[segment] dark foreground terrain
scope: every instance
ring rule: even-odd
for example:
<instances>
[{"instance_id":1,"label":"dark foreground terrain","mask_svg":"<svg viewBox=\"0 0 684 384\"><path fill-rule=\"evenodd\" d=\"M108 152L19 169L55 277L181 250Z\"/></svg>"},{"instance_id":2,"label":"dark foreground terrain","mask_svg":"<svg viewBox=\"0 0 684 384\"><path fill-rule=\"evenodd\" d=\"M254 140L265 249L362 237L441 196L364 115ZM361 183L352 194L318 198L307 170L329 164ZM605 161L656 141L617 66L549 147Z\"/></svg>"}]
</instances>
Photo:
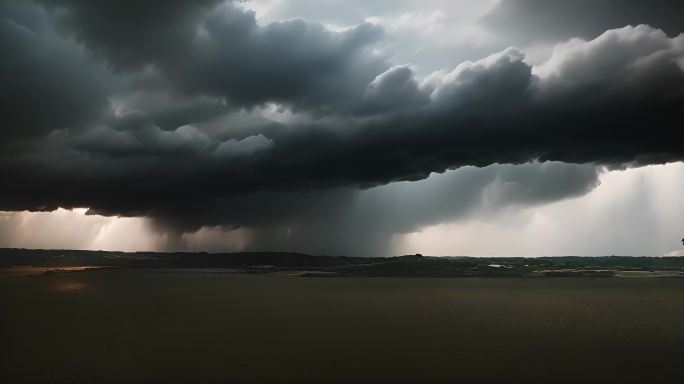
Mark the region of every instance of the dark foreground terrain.
<instances>
[{"instance_id":1,"label":"dark foreground terrain","mask_svg":"<svg viewBox=\"0 0 684 384\"><path fill-rule=\"evenodd\" d=\"M238 274L216 270L110 269L28 274L6 269L0 273L0 340L0 383L232 383L251 382L328 383L440 382L447 383L676 383L684 379L684 279L666 278L309 278Z\"/></svg>"},{"instance_id":2,"label":"dark foreground terrain","mask_svg":"<svg viewBox=\"0 0 684 384\"><path fill-rule=\"evenodd\" d=\"M399 383L403 382L446 383L675 383L684 381L684 283L682 258L640 258L608 257L586 258L493 259L409 257L369 259L269 253L249 254L135 254L71 251L0 250L0 383L253 383L260 382L329 383Z\"/></svg>"}]
</instances>

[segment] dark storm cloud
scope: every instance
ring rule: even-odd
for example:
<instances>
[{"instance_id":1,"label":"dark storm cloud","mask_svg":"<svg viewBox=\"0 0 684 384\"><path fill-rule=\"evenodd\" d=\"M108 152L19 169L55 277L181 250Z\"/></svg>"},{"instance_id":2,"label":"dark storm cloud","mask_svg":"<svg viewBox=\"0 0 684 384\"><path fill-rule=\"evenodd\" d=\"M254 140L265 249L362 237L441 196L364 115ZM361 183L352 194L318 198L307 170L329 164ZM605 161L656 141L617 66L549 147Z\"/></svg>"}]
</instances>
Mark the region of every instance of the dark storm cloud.
<instances>
[{"instance_id":1,"label":"dark storm cloud","mask_svg":"<svg viewBox=\"0 0 684 384\"><path fill-rule=\"evenodd\" d=\"M684 2L677 0L565 0L503 0L482 20L485 26L505 36L526 42L557 41L574 37L593 38L607 30L630 25L647 24L663 30L672 36L684 32Z\"/></svg>"},{"instance_id":2,"label":"dark storm cloud","mask_svg":"<svg viewBox=\"0 0 684 384\"><path fill-rule=\"evenodd\" d=\"M180 217L174 216L157 218L160 229L169 235L169 249L177 249L182 242L180 234L189 228L196 230L203 226L248 227L250 233L246 249L300 251L312 253L339 254L350 254L362 256L388 256L390 251L388 247L394 235L414 232L425 226L496 214L507 208L531 206L584 195L597 186L600 169L594 166L557 163L492 166L482 168L466 167L440 175L433 175L424 181L396 183L363 191L341 188L327 191L295 192L261 192L245 196L221 199Z\"/></svg>"},{"instance_id":3,"label":"dark storm cloud","mask_svg":"<svg viewBox=\"0 0 684 384\"><path fill-rule=\"evenodd\" d=\"M371 53L369 47L381 37L382 30L367 23L339 33L329 31L321 24L297 20L272 23L264 27L257 25L254 13L238 9L230 2L216 6L220 1L157 1L137 2L64 0L57 2L65 8L60 20L64 28L93 51L99 53L119 71L134 70L149 66L160 72L169 87L183 93L202 94L225 98L232 103L249 106L269 101L288 103L298 107L345 108L351 108L361 95L369 82L386 68L386 64Z\"/></svg>"},{"instance_id":4,"label":"dark storm cloud","mask_svg":"<svg viewBox=\"0 0 684 384\"><path fill-rule=\"evenodd\" d=\"M118 68L139 67L165 60L173 60L184 54L192 45L198 27L208 13L221 0L157 0L135 1L99 0L95 1L83 0L38 0L47 7L59 13L59 25L75 35L78 41L83 43L92 51L105 56L109 62Z\"/></svg>"},{"instance_id":5,"label":"dark storm cloud","mask_svg":"<svg viewBox=\"0 0 684 384\"><path fill-rule=\"evenodd\" d=\"M368 23L337 33L319 24L296 19L258 26L254 15L229 3L197 2L151 2L128 7L121 2L59 1L41 7L21 2L3 4L1 46L16 53L0 64L3 100L2 136L11 140L32 134L29 146L6 144L0 156L0 210L49 210L61 207L87 207L102 214L150 216L181 230L207 225L282 227L279 211L285 209L283 223L297 216L322 232L322 219L309 219L305 207L331 204L331 210L345 210L350 192L317 195L321 190L366 188L402 180L419 180L452 168L533 161L557 161L618 167L684 159L681 143L672 140L681 128L672 119L679 118L684 96L684 36L673 38L645 25L608 31L592 41L574 40L557 47L548 63L532 68L519 50L511 48L475 62L467 62L418 80L409 66L394 66L373 51L374 44L383 32ZM588 177L553 179L557 191L524 190L502 182L498 188L511 203L532 204L588 190L595 185L595 167ZM439 218L406 208L408 217L393 217L385 222L397 224L392 230L403 231ZM536 185L534 171L512 177ZM479 192L490 185L491 181L479 183L476 177L460 182L480 185ZM381 198L367 208L383 206ZM286 194L304 194L300 201ZM343 212L336 225L346 223ZM362 217L371 224L375 216Z\"/></svg>"},{"instance_id":6,"label":"dark storm cloud","mask_svg":"<svg viewBox=\"0 0 684 384\"><path fill-rule=\"evenodd\" d=\"M69 41L55 35L49 17L44 10L28 2L3 1L0 5L0 51L2 55L0 62L0 104L2 108L2 128L0 132L0 140L7 141L24 138L28 138L47 133L56 128L77 128L89 123L95 123L108 108L107 95L114 88L111 79L103 68L90 62L81 48Z\"/></svg>"}]
</instances>

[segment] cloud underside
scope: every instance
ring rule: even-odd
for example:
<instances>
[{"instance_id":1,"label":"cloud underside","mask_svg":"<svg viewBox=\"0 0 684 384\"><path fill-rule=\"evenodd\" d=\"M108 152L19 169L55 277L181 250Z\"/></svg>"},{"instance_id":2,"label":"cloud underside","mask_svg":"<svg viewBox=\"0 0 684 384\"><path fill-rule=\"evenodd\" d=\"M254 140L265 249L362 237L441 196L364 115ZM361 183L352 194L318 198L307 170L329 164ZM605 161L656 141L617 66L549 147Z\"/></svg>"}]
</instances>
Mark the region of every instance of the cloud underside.
<instances>
[{"instance_id":1,"label":"cloud underside","mask_svg":"<svg viewBox=\"0 0 684 384\"><path fill-rule=\"evenodd\" d=\"M549 60L531 66L519 49L509 47L477 61L464 62L419 79L410 65L399 65L376 49L385 34L380 27L367 23L336 32L319 23L294 19L260 26L254 14L225 1L148 1L130 8L114 1L63 1L37 2L6 1L0 5L0 50L7 53L0 62L0 99L3 111L0 133L0 210L53 210L59 207L85 207L104 215L146 216L183 230L209 225L243 226L280 225L305 218L319 207L321 212L347 208L355 190L400 181L417 180L458 167L553 162L584 164L579 171L566 164L549 163L558 174L580 172L580 176L556 181L563 189L555 193L524 195L529 204L583 194L596 184L597 166L616 168L684 160L684 146L675 140L684 99L684 36L673 34L675 24L664 25L667 34L654 25L625 26L600 33L586 32L557 44ZM417 218L392 218L396 231L407 231L441 218L416 213ZM470 190L481 192L485 187L470 179L460 181L453 194L468 203ZM522 167L519 180L552 180L537 177L548 168ZM486 18L485 25L502 12L520 12L512 0ZM504 169L480 173L490 182L515 171Z\"/></svg>"}]
</instances>

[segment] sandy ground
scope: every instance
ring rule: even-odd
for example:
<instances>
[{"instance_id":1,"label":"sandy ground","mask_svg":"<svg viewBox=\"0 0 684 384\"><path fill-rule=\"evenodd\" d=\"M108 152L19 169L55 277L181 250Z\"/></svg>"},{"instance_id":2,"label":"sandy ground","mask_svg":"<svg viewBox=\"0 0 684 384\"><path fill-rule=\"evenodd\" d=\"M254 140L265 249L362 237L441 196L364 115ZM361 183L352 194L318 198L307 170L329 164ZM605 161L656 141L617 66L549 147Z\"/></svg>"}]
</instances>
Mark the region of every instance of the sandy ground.
<instances>
[{"instance_id":1,"label":"sandy ground","mask_svg":"<svg viewBox=\"0 0 684 384\"><path fill-rule=\"evenodd\" d=\"M530 279L306 278L287 276L256 276L182 271L123 270L92 270L32 276L0 273L0 383L147 383L336 382L345 383L412 382L477 383L481 382L576 383L678 382L684 377L681 362L684 357L684 279L630 278L596 279Z\"/></svg>"}]
</instances>

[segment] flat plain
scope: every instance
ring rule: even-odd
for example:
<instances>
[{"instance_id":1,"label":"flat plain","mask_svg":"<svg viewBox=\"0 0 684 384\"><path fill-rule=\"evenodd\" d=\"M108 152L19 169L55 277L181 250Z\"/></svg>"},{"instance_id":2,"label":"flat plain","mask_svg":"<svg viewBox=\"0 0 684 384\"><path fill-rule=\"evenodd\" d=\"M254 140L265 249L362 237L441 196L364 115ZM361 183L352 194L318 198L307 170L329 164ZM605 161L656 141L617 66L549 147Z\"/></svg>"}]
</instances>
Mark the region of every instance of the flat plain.
<instances>
[{"instance_id":1,"label":"flat plain","mask_svg":"<svg viewBox=\"0 0 684 384\"><path fill-rule=\"evenodd\" d=\"M3 344L0 359L0 381L7 383L126 383L357 382L417 382L472 383L520 382L543 383L574 382L675 382L682 378L684 351L684 279L627 277L601 278L481 278L309 277L238 274L211 270L104 269L67 271L34 275L0 272L0 336Z\"/></svg>"}]
</instances>

